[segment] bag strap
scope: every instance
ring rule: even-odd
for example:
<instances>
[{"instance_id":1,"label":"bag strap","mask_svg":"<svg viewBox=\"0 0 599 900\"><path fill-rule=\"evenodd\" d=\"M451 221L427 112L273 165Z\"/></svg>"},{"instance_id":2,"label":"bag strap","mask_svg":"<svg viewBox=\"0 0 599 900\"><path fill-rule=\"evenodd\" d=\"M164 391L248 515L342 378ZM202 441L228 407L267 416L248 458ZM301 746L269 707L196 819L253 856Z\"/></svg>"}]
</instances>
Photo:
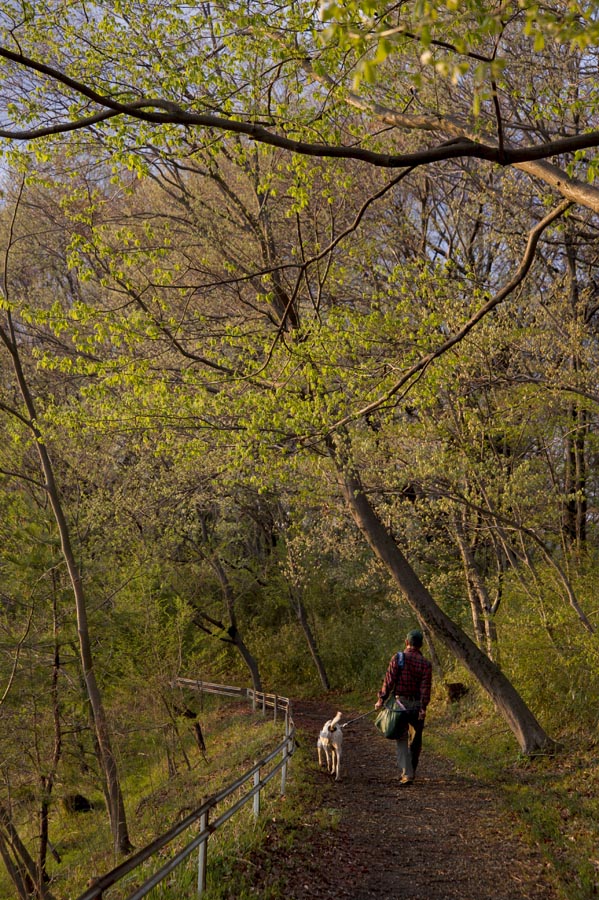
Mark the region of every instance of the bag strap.
<instances>
[{"instance_id":1,"label":"bag strap","mask_svg":"<svg viewBox=\"0 0 599 900\"><path fill-rule=\"evenodd\" d=\"M399 675L403 669L405 662L405 657L404 652L398 651L396 655L398 668ZM393 695L397 689L397 682L396 680L393 690Z\"/></svg>"}]
</instances>

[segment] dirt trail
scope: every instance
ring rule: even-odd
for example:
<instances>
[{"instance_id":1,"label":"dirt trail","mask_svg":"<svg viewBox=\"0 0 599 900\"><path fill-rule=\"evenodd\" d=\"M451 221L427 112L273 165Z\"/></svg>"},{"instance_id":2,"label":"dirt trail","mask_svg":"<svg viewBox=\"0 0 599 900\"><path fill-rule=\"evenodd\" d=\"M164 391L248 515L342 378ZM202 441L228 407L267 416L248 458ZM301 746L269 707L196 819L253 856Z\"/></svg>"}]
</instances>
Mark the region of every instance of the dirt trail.
<instances>
[{"instance_id":1,"label":"dirt trail","mask_svg":"<svg viewBox=\"0 0 599 900\"><path fill-rule=\"evenodd\" d=\"M401 787L395 762L395 743L377 736L370 717L345 728L342 781L338 783L317 768L315 744L319 728L337 710L321 703L295 702L294 714L297 727L314 748L314 777L326 815L339 822L338 828L321 828L307 822L303 838L285 858L277 851L271 878L286 885L287 896L295 900L318 898L432 900L555 900L556 895L546 879L546 867L540 855L516 836L510 826L510 820L488 788L474 779L456 774L447 760L433 756L427 748L425 729L424 748L415 784ZM352 717L351 711L344 711L344 722Z\"/></svg>"}]
</instances>

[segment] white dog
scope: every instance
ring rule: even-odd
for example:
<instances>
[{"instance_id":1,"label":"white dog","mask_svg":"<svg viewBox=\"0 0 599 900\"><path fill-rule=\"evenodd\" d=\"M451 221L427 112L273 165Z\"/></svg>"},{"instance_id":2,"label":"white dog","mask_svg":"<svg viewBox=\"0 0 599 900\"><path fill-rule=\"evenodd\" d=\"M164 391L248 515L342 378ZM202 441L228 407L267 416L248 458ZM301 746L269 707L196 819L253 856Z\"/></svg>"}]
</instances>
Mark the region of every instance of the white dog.
<instances>
[{"instance_id":1,"label":"white dog","mask_svg":"<svg viewBox=\"0 0 599 900\"><path fill-rule=\"evenodd\" d=\"M340 766L342 753L343 735L342 727L337 724L343 715L339 710L333 718L325 723L319 735L317 745L319 766L323 766L326 760L326 767L328 772L335 775L335 780L340 781Z\"/></svg>"}]
</instances>

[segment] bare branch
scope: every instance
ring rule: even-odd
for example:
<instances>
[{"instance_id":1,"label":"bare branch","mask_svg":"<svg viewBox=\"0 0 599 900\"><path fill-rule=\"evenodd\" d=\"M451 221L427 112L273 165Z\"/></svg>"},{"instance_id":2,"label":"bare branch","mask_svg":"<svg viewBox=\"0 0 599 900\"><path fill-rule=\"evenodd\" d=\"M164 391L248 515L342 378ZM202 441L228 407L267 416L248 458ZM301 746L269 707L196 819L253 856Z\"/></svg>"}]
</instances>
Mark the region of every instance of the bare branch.
<instances>
[{"instance_id":1,"label":"bare branch","mask_svg":"<svg viewBox=\"0 0 599 900\"><path fill-rule=\"evenodd\" d=\"M594 627L580 606L572 586L566 574L558 562L554 560L550 551L546 544L534 529L528 527L488 507L482 507L459 494L447 492L444 495L458 501L467 508L477 512L491 519L496 525L499 523L520 535L529 537L540 549L543 557L549 566L553 568L564 587L570 605L587 631L592 634L596 633Z\"/></svg>"},{"instance_id":2,"label":"bare branch","mask_svg":"<svg viewBox=\"0 0 599 900\"><path fill-rule=\"evenodd\" d=\"M23 634L16 644L12 668L11 672L4 691L2 697L0 697L0 707L2 706L6 699L14 682L16 675L21 650L30 631L33 615L34 608L32 604L29 613Z\"/></svg>"},{"instance_id":3,"label":"bare branch","mask_svg":"<svg viewBox=\"0 0 599 900\"><path fill-rule=\"evenodd\" d=\"M238 120L212 114L191 112L172 102L158 98L144 98L124 104L92 89L55 68L0 46L0 56L49 78L104 108L94 115L71 121L22 130L0 129L0 138L12 140L33 140L45 136L77 130L119 115L157 124L174 124L189 127L197 127L243 135L254 141L304 155L325 158L354 159L382 168L400 168L425 165L439 161L460 158L477 158L503 166L515 165L555 187L567 198L599 212L599 189L568 176L564 171L543 162L551 157L599 146L599 130L564 137L532 146L518 147L499 146L492 142L482 143L471 134L466 124L442 114L407 115L364 100L351 92L346 95L348 103L393 126L436 133L453 133L456 137L432 147L405 154L390 154L373 151L357 146L334 145L293 139L273 130L275 124ZM308 60L303 67L314 79L336 87L332 79L314 73Z\"/></svg>"},{"instance_id":4,"label":"bare branch","mask_svg":"<svg viewBox=\"0 0 599 900\"><path fill-rule=\"evenodd\" d=\"M356 412L337 421L331 428L331 432L342 428L350 422L363 417L381 407L400 392L400 390L417 376L424 372L433 361L441 356L465 338L470 331L493 309L506 299L521 283L531 267L540 236L547 227L564 213L571 205L568 201L564 201L553 210L530 231L526 248L518 270L506 285L483 305L463 326L435 350L423 357L409 369L381 396Z\"/></svg>"}]
</instances>

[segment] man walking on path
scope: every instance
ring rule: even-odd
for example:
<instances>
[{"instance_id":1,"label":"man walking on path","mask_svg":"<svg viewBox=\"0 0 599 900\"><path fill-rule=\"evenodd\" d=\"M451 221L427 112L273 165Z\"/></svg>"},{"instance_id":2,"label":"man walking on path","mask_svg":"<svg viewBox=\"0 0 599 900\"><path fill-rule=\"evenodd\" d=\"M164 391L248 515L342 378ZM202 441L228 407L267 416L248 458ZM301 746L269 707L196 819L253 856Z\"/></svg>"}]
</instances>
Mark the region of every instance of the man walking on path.
<instances>
[{"instance_id":1,"label":"man walking on path","mask_svg":"<svg viewBox=\"0 0 599 900\"><path fill-rule=\"evenodd\" d=\"M426 711L430 698L432 679L432 663L422 655L423 634L420 630L414 629L407 634L405 652L394 654L389 664L376 704L377 709L381 707L389 695L393 695L399 703L407 712L404 731L397 740L397 753L398 765L402 772L401 784L411 784L414 780L422 745L422 734L425 722Z\"/></svg>"}]
</instances>

